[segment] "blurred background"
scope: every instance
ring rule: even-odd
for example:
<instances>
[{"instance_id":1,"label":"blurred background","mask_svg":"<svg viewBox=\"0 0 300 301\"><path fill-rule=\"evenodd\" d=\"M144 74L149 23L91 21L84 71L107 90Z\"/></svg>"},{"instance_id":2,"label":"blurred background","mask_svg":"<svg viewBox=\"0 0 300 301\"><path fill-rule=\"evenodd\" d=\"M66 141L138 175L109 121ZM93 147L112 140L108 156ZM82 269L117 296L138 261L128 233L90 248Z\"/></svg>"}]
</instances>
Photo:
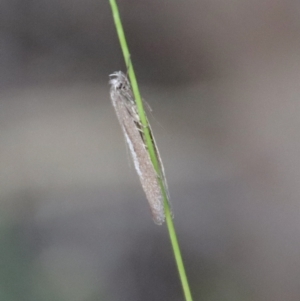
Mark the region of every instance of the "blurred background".
<instances>
[{"instance_id":1,"label":"blurred background","mask_svg":"<svg viewBox=\"0 0 300 301\"><path fill-rule=\"evenodd\" d=\"M300 2L295 0L237 1L202 0L198 1L119 0L120 11L142 95L154 111L149 116L166 171L177 230L192 291L195 300L287 301L300 299L300 184L300 117L300 50ZM40 0L1 0L0 8L0 300L46 301L145 300L184 300L166 228L157 226L152 221L148 204L126 150L124 139L109 98L108 74L118 70L126 71L115 30L108 1Z\"/></svg>"}]
</instances>

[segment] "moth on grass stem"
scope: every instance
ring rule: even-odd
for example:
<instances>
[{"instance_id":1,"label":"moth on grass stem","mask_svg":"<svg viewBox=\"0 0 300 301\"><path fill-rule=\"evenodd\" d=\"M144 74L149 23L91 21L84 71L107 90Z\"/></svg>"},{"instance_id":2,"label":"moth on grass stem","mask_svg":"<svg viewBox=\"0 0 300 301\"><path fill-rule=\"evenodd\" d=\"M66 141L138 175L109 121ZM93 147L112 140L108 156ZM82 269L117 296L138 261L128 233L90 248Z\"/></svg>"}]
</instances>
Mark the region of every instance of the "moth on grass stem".
<instances>
[{"instance_id":1,"label":"moth on grass stem","mask_svg":"<svg viewBox=\"0 0 300 301\"><path fill-rule=\"evenodd\" d=\"M164 204L163 206L164 199L159 180L160 178L168 195L168 190L163 166L148 120L147 122L149 131L153 144L155 152L159 162L160 175L157 173L151 160L149 152L146 145L144 133L144 127L139 116L136 103L133 95L129 81L125 74L121 71L117 71L110 75L110 97L120 124L128 146L137 172L144 191L148 200L152 214L153 219L156 224L160 225L165 221Z\"/></svg>"}]
</instances>

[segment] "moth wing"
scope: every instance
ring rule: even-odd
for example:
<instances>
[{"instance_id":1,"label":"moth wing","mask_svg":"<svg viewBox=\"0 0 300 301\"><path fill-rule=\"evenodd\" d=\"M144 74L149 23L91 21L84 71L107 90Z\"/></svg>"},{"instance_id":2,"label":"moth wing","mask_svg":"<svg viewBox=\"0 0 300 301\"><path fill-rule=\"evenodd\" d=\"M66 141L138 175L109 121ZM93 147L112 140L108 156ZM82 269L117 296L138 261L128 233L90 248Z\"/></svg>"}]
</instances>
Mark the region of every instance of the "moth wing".
<instances>
[{"instance_id":1,"label":"moth wing","mask_svg":"<svg viewBox=\"0 0 300 301\"><path fill-rule=\"evenodd\" d=\"M157 176L157 174L154 168L148 151L145 146L142 133L139 127L140 125L139 118L137 122L135 116L136 110L135 106L131 106L123 100L120 94L113 90L111 90L111 97L117 116L125 137L125 139L131 154L135 168L137 172L144 191L148 200L152 214L153 219L155 223L160 225L164 222L165 218L162 193Z\"/></svg>"}]
</instances>

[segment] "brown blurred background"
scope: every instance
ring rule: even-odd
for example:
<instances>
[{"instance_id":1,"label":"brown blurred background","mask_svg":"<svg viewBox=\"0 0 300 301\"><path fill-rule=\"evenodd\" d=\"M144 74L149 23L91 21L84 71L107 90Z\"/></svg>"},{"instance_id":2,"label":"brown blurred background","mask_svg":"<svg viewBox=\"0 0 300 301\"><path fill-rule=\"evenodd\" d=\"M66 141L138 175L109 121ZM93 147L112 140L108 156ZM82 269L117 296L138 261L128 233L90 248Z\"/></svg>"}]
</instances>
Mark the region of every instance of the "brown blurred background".
<instances>
[{"instance_id":1,"label":"brown blurred background","mask_svg":"<svg viewBox=\"0 0 300 301\"><path fill-rule=\"evenodd\" d=\"M241 1L135 1L119 0L120 10L142 94L153 109L152 127L165 165L178 234L188 275L195 300L288 301L300 300L300 139L299 135L300 123L300 2L295 0ZM146 199L126 151L125 143L109 98L108 74L118 70L126 70L115 31L108 1L32 0L1 0L0 5L0 222L0 300L42 301L46 300L81 301L110 300L184 300L165 226L159 227L152 222Z\"/></svg>"}]
</instances>

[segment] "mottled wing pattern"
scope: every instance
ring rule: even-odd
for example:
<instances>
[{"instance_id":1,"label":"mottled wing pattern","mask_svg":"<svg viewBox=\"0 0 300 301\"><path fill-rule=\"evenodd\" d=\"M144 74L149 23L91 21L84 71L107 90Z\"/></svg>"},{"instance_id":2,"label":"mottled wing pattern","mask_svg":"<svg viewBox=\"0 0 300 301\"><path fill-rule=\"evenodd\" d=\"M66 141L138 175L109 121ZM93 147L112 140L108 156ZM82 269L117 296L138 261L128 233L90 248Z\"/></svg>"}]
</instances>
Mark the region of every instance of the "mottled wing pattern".
<instances>
[{"instance_id":1,"label":"mottled wing pattern","mask_svg":"<svg viewBox=\"0 0 300 301\"><path fill-rule=\"evenodd\" d=\"M125 74L120 71L112 74L110 82L111 86L110 92L112 103L114 107L120 124L130 151L134 164L136 170L138 174L150 206L154 222L159 225L163 223L165 218L163 202L163 198L157 174L154 168L148 151L145 144L142 127L137 110L135 101L131 89L130 84ZM152 138L156 153L157 154L163 175L163 183L166 185L162 163L150 129L150 133Z\"/></svg>"}]
</instances>

